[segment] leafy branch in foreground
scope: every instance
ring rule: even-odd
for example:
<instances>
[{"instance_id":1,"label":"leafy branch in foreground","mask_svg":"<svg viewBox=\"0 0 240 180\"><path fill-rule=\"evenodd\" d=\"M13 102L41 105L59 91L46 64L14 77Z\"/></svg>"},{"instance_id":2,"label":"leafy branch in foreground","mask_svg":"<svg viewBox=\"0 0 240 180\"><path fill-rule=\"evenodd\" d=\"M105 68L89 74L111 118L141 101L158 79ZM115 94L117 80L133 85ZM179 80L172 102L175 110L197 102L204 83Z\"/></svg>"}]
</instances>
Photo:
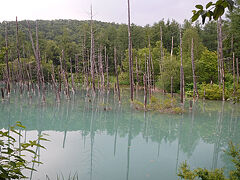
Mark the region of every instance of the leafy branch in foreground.
<instances>
[{"instance_id":1,"label":"leafy branch in foreground","mask_svg":"<svg viewBox=\"0 0 240 180\"><path fill-rule=\"evenodd\" d=\"M43 138L43 135L38 136L37 140L30 141L25 143L17 142L15 137L22 137L21 130L23 130L26 128L18 121L15 126L11 126L9 130L0 130L0 179L11 179L28 178L21 172L26 169L33 171L35 171L36 170L27 166L31 163L42 163L35 161L35 160L37 156L37 152L33 151L33 147L40 148L46 148L39 144L40 140L47 141L49 141L47 139ZM30 161L26 160L25 157L28 153L32 155L32 160ZM19 131L15 129L18 127Z\"/></svg>"},{"instance_id":2,"label":"leafy branch in foreground","mask_svg":"<svg viewBox=\"0 0 240 180\"><path fill-rule=\"evenodd\" d=\"M216 3L210 2L205 6L205 9L202 4L201 6L200 4L195 6L197 9L192 11L193 12L193 16L191 18L193 23L195 21L199 18L200 15L202 18L202 23L204 24L207 16L211 21L212 19L216 20L224 14L226 7L229 11L233 11L232 10L234 6L234 1L232 0L217 0L217 2Z\"/></svg>"},{"instance_id":3,"label":"leafy branch in foreground","mask_svg":"<svg viewBox=\"0 0 240 180\"><path fill-rule=\"evenodd\" d=\"M232 162L234 163L235 169L229 172L229 178L225 177L223 169L217 169L210 171L206 169L199 168L192 170L191 171L189 165L185 162L181 164L178 175L181 179L194 180L194 179L211 180L236 180L240 179L240 146L234 146L232 142L230 142L229 145L229 151L226 151L226 153L232 157Z\"/></svg>"}]
</instances>

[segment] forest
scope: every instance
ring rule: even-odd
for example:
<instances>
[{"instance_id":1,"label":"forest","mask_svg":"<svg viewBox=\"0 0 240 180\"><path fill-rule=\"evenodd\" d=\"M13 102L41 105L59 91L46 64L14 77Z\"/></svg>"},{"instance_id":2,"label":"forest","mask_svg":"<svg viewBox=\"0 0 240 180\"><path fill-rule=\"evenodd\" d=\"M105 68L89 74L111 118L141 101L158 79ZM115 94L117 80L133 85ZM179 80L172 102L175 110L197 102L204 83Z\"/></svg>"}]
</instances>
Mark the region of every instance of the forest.
<instances>
[{"instance_id":1,"label":"forest","mask_svg":"<svg viewBox=\"0 0 240 180\"><path fill-rule=\"evenodd\" d=\"M144 85L144 74L146 74L146 79L148 88L170 93L179 93L180 89L180 75L181 57L182 61L184 74L184 92L185 96L194 96L196 91L196 95L202 97L209 99L222 99L222 92L221 88L223 79L225 88L224 99L232 98L239 95L238 87L239 81L239 72L238 59L240 51L240 35L239 28L240 16L239 3L237 2L232 12L228 12L223 20L219 21L208 21L204 25L198 21L194 23L186 19L182 25L174 20L161 20L155 23L151 26L147 25L143 27L131 24L131 36L133 79L133 85L143 87ZM43 76L46 82L52 82L52 64L55 70L55 82L59 78L56 70L62 67L66 73L66 78L69 82L74 81L78 86L89 87L92 81L93 83L91 59L94 58L95 80L99 89L104 83L113 88L116 81L116 71L118 76L119 86L130 85L129 77L128 28L127 24L121 24L101 22L92 20L85 21L71 20L56 20L19 21L14 22L2 22L0 25L0 46L1 52L0 63L0 78L5 82L7 78L6 55L9 62L9 71L15 81L22 79L29 79L28 81L36 82L38 75L38 65L33 47L34 47L34 40L39 53L39 62L41 62ZM220 32L222 41L221 43L223 64L221 61L221 55L219 49ZM69 86L76 86L73 82ZM181 39L182 45L179 44Z\"/></svg>"},{"instance_id":2,"label":"forest","mask_svg":"<svg viewBox=\"0 0 240 180\"><path fill-rule=\"evenodd\" d=\"M157 179L161 177L174 180L178 177L185 179L228 179L240 178L239 169L240 147L236 145L239 140L240 95L239 80L240 36L240 0L217 0L216 3L210 2L204 6L200 4L196 5L191 19L180 23L173 19L163 19L151 25L139 26L131 22L130 0L128 0L128 24L123 24L104 22L94 20L92 6L90 10L90 20L59 19L53 20L28 20L4 21L0 23L0 93L1 97L0 108L0 179L40 178L50 180L57 174L57 178L67 176L71 179L111 179L118 173L119 179ZM194 168L201 167L191 171L188 163ZM75 171L73 178L70 174Z\"/></svg>"}]
</instances>

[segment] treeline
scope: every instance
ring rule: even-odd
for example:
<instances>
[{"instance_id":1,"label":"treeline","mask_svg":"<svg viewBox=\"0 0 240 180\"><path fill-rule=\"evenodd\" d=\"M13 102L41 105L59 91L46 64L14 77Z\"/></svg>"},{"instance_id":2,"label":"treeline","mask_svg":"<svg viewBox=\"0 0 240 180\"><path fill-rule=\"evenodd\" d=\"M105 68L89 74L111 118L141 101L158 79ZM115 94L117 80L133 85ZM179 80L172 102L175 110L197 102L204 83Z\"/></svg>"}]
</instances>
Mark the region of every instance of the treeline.
<instances>
[{"instance_id":1,"label":"treeline","mask_svg":"<svg viewBox=\"0 0 240 180\"><path fill-rule=\"evenodd\" d=\"M133 56L134 84L144 85L143 76L144 72L148 71L151 83L153 88L160 88L166 91L178 92L180 84L180 32L182 35L182 53L183 63L185 92L191 91L193 87L192 54L194 54L195 70L195 74L197 81L197 86L204 84L218 84L219 82L218 40L217 23L213 21L207 23L203 26L198 22L193 24L189 21L185 20L183 26L174 20L170 21L161 20L151 26L147 25L143 27L131 24ZM50 79L48 76L52 73L51 64L55 65L55 67L60 65L60 58L64 59L64 65L69 73L72 68L73 73L80 72L83 73L74 79L83 84L84 78L84 73L88 72L90 78L91 38L91 21L63 20L56 20L50 21L38 20L38 40L40 56L43 66L43 72L46 81ZM128 27L126 24L104 23L106 22L93 21L94 46L95 57L98 59L101 55L104 77L108 68L109 75L113 77L117 68L119 72L119 83L123 85L129 84L128 43ZM240 33L239 28L240 16L239 1L237 1L233 11L227 14L227 19L222 22L223 56L224 62L226 89L233 88L234 71L236 74L235 81L239 82L239 75L238 62L233 60L233 53L236 60L240 54ZM17 61L19 47L19 55L22 61L26 63L34 61L34 54L31 41L30 41L27 21L20 21L18 24L18 47L16 39L16 22L2 22L0 25L0 47L1 51L0 61L2 69L5 67L6 43L5 39L6 35L5 29L7 25L8 33L8 58L10 62ZM36 32L35 28L36 22L28 21L32 32L33 41L35 42ZM96 59L96 73L101 66ZM0 74L2 80L5 71L1 70ZM114 78L110 78L110 81L116 82ZM116 49L115 57L114 59L114 48ZM192 51L192 40L194 43ZM108 58L108 64L105 63ZM115 59L117 64L115 68Z\"/></svg>"}]
</instances>

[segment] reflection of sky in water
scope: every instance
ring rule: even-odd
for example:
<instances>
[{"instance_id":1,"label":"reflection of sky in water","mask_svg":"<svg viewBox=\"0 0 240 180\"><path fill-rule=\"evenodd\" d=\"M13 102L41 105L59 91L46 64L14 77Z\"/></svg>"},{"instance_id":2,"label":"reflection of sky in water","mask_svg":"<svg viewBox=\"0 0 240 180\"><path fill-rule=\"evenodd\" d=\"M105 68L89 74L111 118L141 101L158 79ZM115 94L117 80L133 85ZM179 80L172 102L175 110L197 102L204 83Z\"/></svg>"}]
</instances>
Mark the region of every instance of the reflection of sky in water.
<instances>
[{"instance_id":1,"label":"reflection of sky in water","mask_svg":"<svg viewBox=\"0 0 240 180\"><path fill-rule=\"evenodd\" d=\"M56 179L57 175L62 175L67 178L71 172L72 177L76 172L79 179L94 179L98 180L117 179L176 179L176 168L182 162L187 160L192 168L199 167L209 168L230 167L229 160L221 151L227 147L228 141L239 142L240 138L239 129L239 105L232 105L228 103L205 101L200 100L196 103L192 112L187 112L183 115L171 115L148 112L147 113L131 110L128 99L128 92L123 92L122 102L121 106L118 105L117 96L115 100L110 92L108 100L106 95L97 95L95 99L89 98L85 98L85 93L81 90L70 102L64 101L57 106L54 102L54 95L48 94L46 105L39 105L37 95L32 99L11 95L10 104L6 101L0 104L0 128L6 128L10 125L19 120L27 127L26 137L29 138L35 137L38 133L47 133L51 142L41 142L48 150L41 149L40 154L40 159L44 164L39 166L35 165L39 172L33 174L33 179L46 179L46 174L52 179ZM139 99L142 100L142 92L139 92ZM103 110L107 107L108 111Z\"/></svg>"}]
</instances>

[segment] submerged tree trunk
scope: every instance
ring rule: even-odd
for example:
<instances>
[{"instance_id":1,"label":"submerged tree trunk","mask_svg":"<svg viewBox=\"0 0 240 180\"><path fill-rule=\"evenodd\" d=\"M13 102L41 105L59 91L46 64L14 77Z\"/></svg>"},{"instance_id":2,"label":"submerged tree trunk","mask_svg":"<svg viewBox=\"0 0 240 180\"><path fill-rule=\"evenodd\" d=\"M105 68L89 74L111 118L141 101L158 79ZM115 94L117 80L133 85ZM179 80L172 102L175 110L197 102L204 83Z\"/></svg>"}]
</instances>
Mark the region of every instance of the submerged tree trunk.
<instances>
[{"instance_id":1,"label":"submerged tree trunk","mask_svg":"<svg viewBox=\"0 0 240 180\"><path fill-rule=\"evenodd\" d=\"M237 73L237 90L239 87L239 69L238 58L236 58L236 65L237 69L236 67Z\"/></svg>"},{"instance_id":2,"label":"submerged tree trunk","mask_svg":"<svg viewBox=\"0 0 240 180\"><path fill-rule=\"evenodd\" d=\"M183 98L184 94L183 96L184 90L183 91L184 88L184 74L183 76L184 73L183 68L183 64L182 49L182 40L181 29L180 32L180 53L181 59L180 74L180 93L181 103L183 103L183 100L184 96Z\"/></svg>"},{"instance_id":3,"label":"submerged tree trunk","mask_svg":"<svg viewBox=\"0 0 240 180\"><path fill-rule=\"evenodd\" d=\"M74 76L72 70L72 63L70 59L70 64L71 68L70 66L71 76L72 90L73 93L75 93L75 87Z\"/></svg>"},{"instance_id":4,"label":"submerged tree trunk","mask_svg":"<svg viewBox=\"0 0 240 180\"><path fill-rule=\"evenodd\" d=\"M236 87L235 84L235 55L233 51L233 68L232 66L233 74L233 86L234 84L233 89L233 95L235 96Z\"/></svg>"},{"instance_id":5,"label":"submerged tree trunk","mask_svg":"<svg viewBox=\"0 0 240 180\"><path fill-rule=\"evenodd\" d=\"M99 54L100 52L99 57L99 72L101 79L101 90L103 90L105 85L105 81L104 74L103 66L102 53L102 47L100 44L100 50Z\"/></svg>"},{"instance_id":6,"label":"submerged tree trunk","mask_svg":"<svg viewBox=\"0 0 240 180\"><path fill-rule=\"evenodd\" d=\"M18 76L20 83L20 87L22 93L23 79L23 75L21 63L20 56L19 44L18 29L18 25L17 16L16 18L16 37L17 51L18 66L19 71Z\"/></svg>"},{"instance_id":7,"label":"submerged tree trunk","mask_svg":"<svg viewBox=\"0 0 240 180\"><path fill-rule=\"evenodd\" d=\"M118 76L117 60L117 51L115 46L114 49L114 59L115 69L115 73L117 81L117 88L118 96L119 104L121 102L120 93L119 81Z\"/></svg>"},{"instance_id":8,"label":"submerged tree trunk","mask_svg":"<svg viewBox=\"0 0 240 180\"><path fill-rule=\"evenodd\" d=\"M90 26L91 30L91 48L90 57L91 69L92 85L92 89L95 94L95 66L94 68L95 62L95 54L94 43L94 39L93 24L93 20L92 9L92 5L91 8L91 28Z\"/></svg>"},{"instance_id":9,"label":"submerged tree trunk","mask_svg":"<svg viewBox=\"0 0 240 180\"><path fill-rule=\"evenodd\" d=\"M38 89L40 89L40 68L39 64L38 57L35 47L33 40L32 34L31 31L29 22L27 21L28 26L29 36L31 41L32 47L34 54L35 59L37 63L37 77L38 85Z\"/></svg>"},{"instance_id":10,"label":"submerged tree trunk","mask_svg":"<svg viewBox=\"0 0 240 180\"><path fill-rule=\"evenodd\" d=\"M7 91L9 95L10 93L10 72L9 67L8 52L8 27L7 29L8 24L6 22L5 31L5 40L6 46L5 44L6 50L5 58L6 60L7 74Z\"/></svg>"},{"instance_id":11,"label":"submerged tree trunk","mask_svg":"<svg viewBox=\"0 0 240 180\"><path fill-rule=\"evenodd\" d=\"M217 23L217 41L218 39L217 43L218 41L217 45L218 43L217 51L218 65L218 80L219 88L220 88L222 81L221 66L220 58L219 47L220 43L219 45L219 20Z\"/></svg>"},{"instance_id":12,"label":"submerged tree trunk","mask_svg":"<svg viewBox=\"0 0 240 180\"><path fill-rule=\"evenodd\" d=\"M139 72L138 67L138 59L136 55L136 73L137 83L137 87L136 87L137 89L140 83L139 74L138 70Z\"/></svg>"},{"instance_id":13,"label":"submerged tree trunk","mask_svg":"<svg viewBox=\"0 0 240 180\"><path fill-rule=\"evenodd\" d=\"M173 54L173 50L174 40L172 35L172 40L171 53L171 61L172 63ZM173 97L173 76L171 76L171 97Z\"/></svg>"},{"instance_id":14,"label":"submerged tree trunk","mask_svg":"<svg viewBox=\"0 0 240 180\"><path fill-rule=\"evenodd\" d=\"M222 23L221 16L218 21L219 27L218 35L219 47L218 52L219 50L219 55L221 68L221 72L222 86L222 100L225 101L225 80L224 65L223 52L222 37Z\"/></svg>"},{"instance_id":15,"label":"submerged tree trunk","mask_svg":"<svg viewBox=\"0 0 240 180\"><path fill-rule=\"evenodd\" d=\"M131 26L130 17L130 0L128 0L128 48L129 64L129 71L130 87L131 101L133 101L133 94L134 90L133 83L133 76L132 61L132 47L131 42L132 44L131 39L131 28L130 24Z\"/></svg>"},{"instance_id":16,"label":"submerged tree trunk","mask_svg":"<svg viewBox=\"0 0 240 180\"><path fill-rule=\"evenodd\" d=\"M195 71L194 56L194 41L192 37L191 55L192 63L192 67L193 81L194 88L193 91L193 98L195 98L195 94L198 98L197 82L196 81Z\"/></svg>"}]
</instances>

